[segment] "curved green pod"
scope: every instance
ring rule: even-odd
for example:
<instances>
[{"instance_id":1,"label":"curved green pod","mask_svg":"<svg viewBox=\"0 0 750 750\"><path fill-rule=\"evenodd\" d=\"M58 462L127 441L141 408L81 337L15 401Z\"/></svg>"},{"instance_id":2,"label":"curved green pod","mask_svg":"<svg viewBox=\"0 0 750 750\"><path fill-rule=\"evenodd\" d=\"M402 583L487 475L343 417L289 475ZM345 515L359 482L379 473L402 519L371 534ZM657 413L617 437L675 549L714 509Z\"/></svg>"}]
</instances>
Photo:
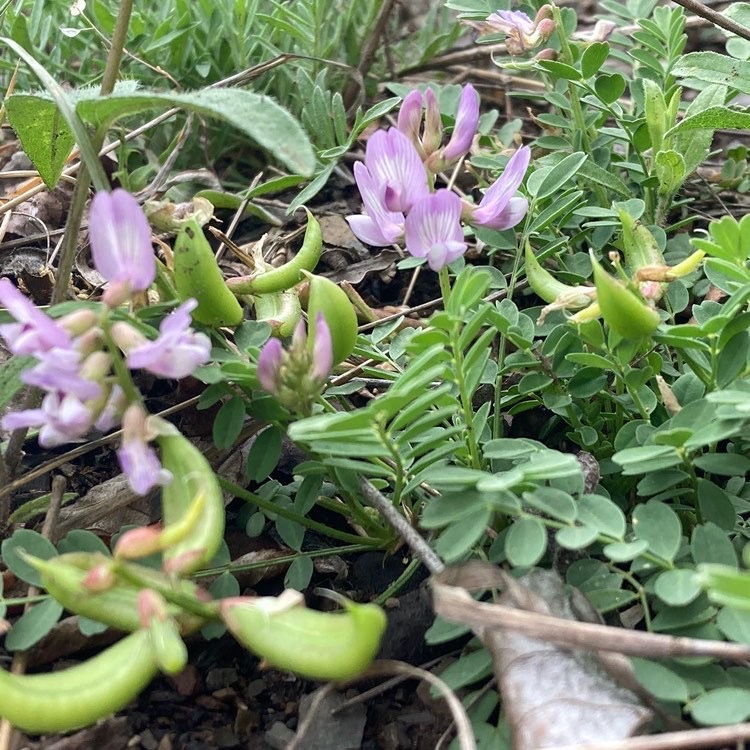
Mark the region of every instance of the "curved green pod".
<instances>
[{"instance_id":1,"label":"curved green pod","mask_svg":"<svg viewBox=\"0 0 750 750\"><path fill-rule=\"evenodd\" d=\"M211 560L218 550L223 538L225 523L225 510L222 492L212 468L201 451L173 427L168 434L158 435L157 440L160 447L163 466L173 474L173 481L162 488L162 510L165 531L181 522L194 509L196 501L200 501L202 512L188 531L179 535L179 541L167 547L163 553L165 569L186 574L196 571Z\"/></svg>"},{"instance_id":2,"label":"curved green pod","mask_svg":"<svg viewBox=\"0 0 750 750\"><path fill-rule=\"evenodd\" d=\"M112 560L98 553L72 552L48 560L44 560L26 555L24 559L40 572L42 587L68 611L97 621L126 632L136 631L142 627L138 612L137 601L140 588L116 577L112 586L104 591L93 591L84 585L90 571L101 565L107 565ZM204 619L185 611L177 605L167 603L167 613L178 621L181 631L187 633L199 629L204 623ZM181 595L198 598L198 585L186 581L179 583ZM168 583L165 576L163 583Z\"/></svg>"},{"instance_id":3,"label":"curved green pod","mask_svg":"<svg viewBox=\"0 0 750 750\"><path fill-rule=\"evenodd\" d=\"M148 632L140 629L84 663L61 671L36 675L14 675L0 669L0 715L18 729L35 734L66 732L90 725L124 708L146 687L156 674L157 668Z\"/></svg>"},{"instance_id":4,"label":"curved green pod","mask_svg":"<svg viewBox=\"0 0 750 750\"><path fill-rule=\"evenodd\" d=\"M236 639L259 656L270 665L311 679L332 681L350 679L365 670L375 657L387 623L384 611L375 604L357 604L344 599L345 612L327 613L308 609L302 604L287 605L282 597L238 598L222 600L221 607L222 618Z\"/></svg>"},{"instance_id":5,"label":"curved green pod","mask_svg":"<svg viewBox=\"0 0 750 750\"><path fill-rule=\"evenodd\" d=\"M181 302L194 297L199 304L192 313L193 320L212 326L236 326L243 320L243 311L237 299L227 286L212 249L195 217L192 217L184 223L177 236L173 250L174 260L174 280L176 289Z\"/></svg>"},{"instance_id":6,"label":"curved green pod","mask_svg":"<svg viewBox=\"0 0 750 750\"><path fill-rule=\"evenodd\" d=\"M608 274L601 266L594 256L592 251L591 256L594 280L597 291L597 300L602 316L612 330L624 338L641 338L653 334L660 322L660 318L658 312L643 301L633 292L618 280Z\"/></svg>"},{"instance_id":7,"label":"curved green pod","mask_svg":"<svg viewBox=\"0 0 750 750\"><path fill-rule=\"evenodd\" d=\"M279 267L249 276L229 279L227 284L233 293L238 295L245 294L260 295L277 293L290 289L298 284L302 280L304 271L312 272L316 266L322 253L322 232L318 221L306 207L308 221L302 245L300 249L291 260Z\"/></svg>"}]
</instances>

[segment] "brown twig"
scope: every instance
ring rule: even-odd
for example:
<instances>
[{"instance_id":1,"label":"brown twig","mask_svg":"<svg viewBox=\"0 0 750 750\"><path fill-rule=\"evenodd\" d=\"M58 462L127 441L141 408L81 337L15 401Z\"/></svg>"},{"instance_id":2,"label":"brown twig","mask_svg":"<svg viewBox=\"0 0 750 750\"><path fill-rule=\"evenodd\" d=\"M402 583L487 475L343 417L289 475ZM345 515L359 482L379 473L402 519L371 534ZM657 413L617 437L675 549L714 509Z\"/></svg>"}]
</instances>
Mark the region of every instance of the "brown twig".
<instances>
[{"instance_id":1,"label":"brown twig","mask_svg":"<svg viewBox=\"0 0 750 750\"><path fill-rule=\"evenodd\" d=\"M714 10L698 0L674 0L674 2L698 16L711 22L711 23L743 38L750 41L750 30L742 25Z\"/></svg>"}]
</instances>

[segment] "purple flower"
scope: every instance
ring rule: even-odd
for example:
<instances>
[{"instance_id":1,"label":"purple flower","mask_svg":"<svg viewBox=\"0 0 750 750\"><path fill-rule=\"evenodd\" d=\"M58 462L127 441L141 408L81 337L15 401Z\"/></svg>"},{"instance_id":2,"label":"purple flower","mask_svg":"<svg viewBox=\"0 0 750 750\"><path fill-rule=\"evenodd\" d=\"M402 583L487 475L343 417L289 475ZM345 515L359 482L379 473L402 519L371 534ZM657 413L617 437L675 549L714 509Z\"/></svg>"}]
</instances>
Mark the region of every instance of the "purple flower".
<instances>
[{"instance_id":1,"label":"purple flower","mask_svg":"<svg viewBox=\"0 0 750 750\"><path fill-rule=\"evenodd\" d=\"M466 247L460 222L461 212L461 202L457 195L447 189L441 189L418 202L407 216L405 226L406 248L411 255L420 258L426 257L429 267L434 271L438 271L464 254Z\"/></svg>"},{"instance_id":2,"label":"purple flower","mask_svg":"<svg viewBox=\"0 0 750 750\"><path fill-rule=\"evenodd\" d=\"M14 285L10 280L3 277L0 281L0 303L13 317L17 322L0 325L0 334L4 339L13 354L21 356L31 355L38 356L43 353L56 348L68 349L71 345L71 339L66 330L31 303Z\"/></svg>"},{"instance_id":3,"label":"purple flower","mask_svg":"<svg viewBox=\"0 0 750 750\"><path fill-rule=\"evenodd\" d=\"M454 129L448 144L441 152L442 160L447 164L456 161L468 153L477 131L479 120L479 95L470 84L463 87L458 106Z\"/></svg>"},{"instance_id":4,"label":"purple flower","mask_svg":"<svg viewBox=\"0 0 750 750\"><path fill-rule=\"evenodd\" d=\"M333 347L331 333L324 316L321 312L318 312L315 323L314 332L314 338L312 350L312 367L310 373L314 380L324 383L328 379L333 367Z\"/></svg>"},{"instance_id":5,"label":"purple flower","mask_svg":"<svg viewBox=\"0 0 750 750\"><path fill-rule=\"evenodd\" d=\"M554 21L550 18L552 11L551 6L545 5L538 11L534 21L526 14L520 11L499 11L488 16L486 21L477 25L482 32L500 32L506 34L506 47L510 55L520 55L538 46L549 38L555 29Z\"/></svg>"},{"instance_id":6,"label":"purple flower","mask_svg":"<svg viewBox=\"0 0 750 750\"><path fill-rule=\"evenodd\" d=\"M108 304L119 304L130 296L130 292L147 290L157 274L148 220L134 197L124 190L116 188L112 193L100 192L95 195L91 205L89 223L89 233L94 264L96 268L112 286Z\"/></svg>"},{"instance_id":7,"label":"purple flower","mask_svg":"<svg viewBox=\"0 0 750 750\"><path fill-rule=\"evenodd\" d=\"M155 451L148 443L149 435L145 410L138 404L131 404L126 410L122 418L123 439L117 454L120 465L133 491L140 495L145 495L155 486L168 484L172 479L172 473L162 468Z\"/></svg>"},{"instance_id":8,"label":"purple flower","mask_svg":"<svg viewBox=\"0 0 750 750\"><path fill-rule=\"evenodd\" d=\"M427 174L419 154L408 138L397 127L386 130L378 130L368 140L365 157L365 164L376 190L388 211L406 213L416 201L428 193Z\"/></svg>"},{"instance_id":9,"label":"purple flower","mask_svg":"<svg viewBox=\"0 0 750 750\"><path fill-rule=\"evenodd\" d=\"M465 219L474 225L479 225L498 230L508 229L519 223L526 213L529 204L524 197L513 197L524 177L528 167L531 153L529 147L523 146L511 158L501 176L488 188L478 206L464 206Z\"/></svg>"},{"instance_id":10,"label":"purple flower","mask_svg":"<svg viewBox=\"0 0 750 750\"><path fill-rule=\"evenodd\" d=\"M191 322L190 312L197 307L197 300L189 299L162 320L160 327L160 335L153 341L138 344L127 352L127 366L132 369L143 368L161 377L179 379L192 374L196 368L209 360L211 348L210 340L205 334L195 332L190 328Z\"/></svg>"},{"instance_id":11,"label":"purple flower","mask_svg":"<svg viewBox=\"0 0 750 750\"><path fill-rule=\"evenodd\" d=\"M73 396L84 401L98 398L102 392L102 386L83 372L80 352L73 349L67 349L57 348L38 355L39 363L32 368L22 373L21 378L26 384L35 386L48 391L59 391Z\"/></svg>"},{"instance_id":12,"label":"purple flower","mask_svg":"<svg viewBox=\"0 0 750 750\"><path fill-rule=\"evenodd\" d=\"M257 362L257 374L258 380L262 388L274 396L278 391L279 379L284 353L283 347L280 341L275 338L270 338L261 350Z\"/></svg>"},{"instance_id":13,"label":"purple flower","mask_svg":"<svg viewBox=\"0 0 750 750\"><path fill-rule=\"evenodd\" d=\"M30 427L40 427L38 442L43 447L52 447L81 440L90 429L94 417L88 406L75 396L56 391L48 393L43 400L40 408L7 413L2 420L2 427L9 431Z\"/></svg>"},{"instance_id":14,"label":"purple flower","mask_svg":"<svg viewBox=\"0 0 750 750\"><path fill-rule=\"evenodd\" d=\"M422 92L415 88L405 96L400 107L397 122L397 126L398 130L408 137L412 144L419 150L421 146L419 135L422 122L423 98Z\"/></svg>"},{"instance_id":15,"label":"purple flower","mask_svg":"<svg viewBox=\"0 0 750 750\"><path fill-rule=\"evenodd\" d=\"M374 246L384 246L392 244L400 240L404 231L404 213L391 211L386 207L384 199L384 192L374 180L366 166L360 162L354 164L354 174L366 213L347 217L347 221L352 231L362 242Z\"/></svg>"}]
</instances>

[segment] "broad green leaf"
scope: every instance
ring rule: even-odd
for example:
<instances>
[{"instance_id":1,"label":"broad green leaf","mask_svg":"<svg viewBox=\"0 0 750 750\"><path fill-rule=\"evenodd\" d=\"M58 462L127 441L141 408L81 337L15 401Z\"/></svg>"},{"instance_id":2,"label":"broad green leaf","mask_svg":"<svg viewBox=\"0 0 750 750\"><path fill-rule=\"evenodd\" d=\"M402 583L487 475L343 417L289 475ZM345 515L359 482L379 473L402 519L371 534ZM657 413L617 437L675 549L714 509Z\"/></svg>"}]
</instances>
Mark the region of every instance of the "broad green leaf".
<instances>
[{"instance_id":1,"label":"broad green leaf","mask_svg":"<svg viewBox=\"0 0 750 750\"><path fill-rule=\"evenodd\" d=\"M576 504L570 494L561 490L550 487L539 487L532 492L523 493L524 502L534 508L557 520L572 524L576 520L577 512Z\"/></svg>"},{"instance_id":2,"label":"broad green leaf","mask_svg":"<svg viewBox=\"0 0 750 750\"><path fill-rule=\"evenodd\" d=\"M236 441L242 429L245 417L245 403L244 399L238 396L234 396L223 404L216 416L213 426L213 437L214 443L219 450L230 448Z\"/></svg>"},{"instance_id":3,"label":"broad green leaf","mask_svg":"<svg viewBox=\"0 0 750 750\"><path fill-rule=\"evenodd\" d=\"M621 542L609 544L604 547L603 552L608 558L614 562L627 562L635 559L648 549L648 544L644 539L631 542Z\"/></svg>"},{"instance_id":4,"label":"broad green leaf","mask_svg":"<svg viewBox=\"0 0 750 750\"><path fill-rule=\"evenodd\" d=\"M492 516L492 510L486 506L479 509L469 517L448 527L445 532L441 534L437 541L435 548L438 555L448 563L462 558L481 539Z\"/></svg>"},{"instance_id":5,"label":"broad green leaf","mask_svg":"<svg viewBox=\"0 0 750 750\"><path fill-rule=\"evenodd\" d=\"M625 533L626 523L625 517L621 509L612 500L600 495L584 494L578 499L578 520L603 534L616 539L622 539Z\"/></svg>"},{"instance_id":6,"label":"broad green leaf","mask_svg":"<svg viewBox=\"0 0 750 750\"><path fill-rule=\"evenodd\" d=\"M750 62L737 60L716 52L693 52L680 57L672 68L671 74L677 77L696 79L704 82L722 85L735 89L740 93L750 94ZM712 127L721 128L726 127L720 124ZM707 127L704 123L701 127Z\"/></svg>"},{"instance_id":7,"label":"broad green leaf","mask_svg":"<svg viewBox=\"0 0 750 750\"><path fill-rule=\"evenodd\" d=\"M686 117L678 124L669 131L669 135L676 135L687 131L700 130L715 130L719 129L734 130L750 130L750 112L722 106L714 106L693 115ZM745 93L750 93L750 86L746 82L745 87L748 91ZM750 62L745 64L750 74ZM715 54L713 53L701 53L705 54Z\"/></svg>"},{"instance_id":8,"label":"broad green leaf","mask_svg":"<svg viewBox=\"0 0 750 750\"><path fill-rule=\"evenodd\" d=\"M589 78L599 71L609 55L609 45L605 42L592 42L585 50L581 59L581 70L584 78Z\"/></svg>"},{"instance_id":9,"label":"broad green leaf","mask_svg":"<svg viewBox=\"0 0 750 750\"><path fill-rule=\"evenodd\" d=\"M689 693L686 681L678 674L661 664L640 658L631 658L636 677L641 684L657 699L667 701L686 702L689 697Z\"/></svg>"},{"instance_id":10,"label":"broad green leaf","mask_svg":"<svg viewBox=\"0 0 750 750\"><path fill-rule=\"evenodd\" d=\"M255 439L247 455L247 478L253 481L261 482L269 476L277 464L281 454L283 435L278 428L271 426L262 431Z\"/></svg>"},{"instance_id":11,"label":"broad green leaf","mask_svg":"<svg viewBox=\"0 0 750 750\"><path fill-rule=\"evenodd\" d=\"M492 657L489 651L485 649L481 649L462 656L440 673L440 677L451 689L456 690L476 682L489 676L492 672Z\"/></svg>"},{"instance_id":12,"label":"broad green leaf","mask_svg":"<svg viewBox=\"0 0 750 750\"><path fill-rule=\"evenodd\" d=\"M613 74L604 74L597 77L594 83L595 92L604 103L610 104L618 100L624 92L627 86L626 79L618 72Z\"/></svg>"},{"instance_id":13,"label":"broad green leaf","mask_svg":"<svg viewBox=\"0 0 750 750\"><path fill-rule=\"evenodd\" d=\"M34 364L36 361L33 357L17 356L12 356L0 365L0 410L25 386L20 378L20 374Z\"/></svg>"},{"instance_id":14,"label":"broad green leaf","mask_svg":"<svg viewBox=\"0 0 750 750\"><path fill-rule=\"evenodd\" d=\"M284 580L285 587L303 591L308 587L314 570L313 562L311 558L305 555L301 555L294 560L287 571Z\"/></svg>"},{"instance_id":15,"label":"broad green leaf","mask_svg":"<svg viewBox=\"0 0 750 750\"><path fill-rule=\"evenodd\" d=\"M704 520L714 524L724 531L732 531L736 525L737 513L728 494L721 488L714 483L706 479L697 479L697 488L698 507Z\"/></svg>"},{"instance_id":16,"label":"broad green leaf","mask_svg":"<svg viewBox=\"0 0 750 750\"><path fill-rule=\"evenodd\" d=\"M576 152L566 157L552 168L540 184L536 196L537 200L551 196L555 193L567 182L574 177L588 157L584 152Z\"/></svg>"},{"instance_id":17,"label":"broad green leaf","mask_svg":"<svg viewBox=\"0 0 750 750\"><path fill-rule=\"evenodd\" d=\"M545 553L547 545L547 531L543 524L537 518L521 518L513 523L509 530L505 540L505 550L508 561L515 567L530 567L536 564Z\"/></svg>"},{"instance_id":18,"label":"broad green leaf","mask_svg":"<svg viewBox=\"0 0 750 750\"><path fill-rule=\"evenodd\" d=\"M709 725L717 725L732 724L746 721L750 716L750 690L735 688L719 688L705 693L687 707L693 718L698 724Z\"/></svg>"},{"instance_id":19,"label":"broad green leaf","mask_svg":"<svg viewBox=\"0 0 750 750\"><path fill-rule=\"evenodd\" d=\"M594 528L585 525L583 526L573 526L560 529L556 532L555 538L557 543L564 548L573 550L585 548L594 542L598 536L598 531Z\"/></svg>"},{"instance_id":20,"label":"broad green leaf","mask_svg":"<svg viewBox=\"0 0 750 750\"><path fill-rule=\"evenodd\" d=\"M617 452L612 456L612 460L623 466L623 475L643 474L660 470L681 464L682 460L680 453L672 446L639 446L625 449Z\"/></svg>"},{"instance_id":21,"label":"broad green leaf","mask_svg":"<svg viewBox=\"0 0 750 750\"><path fill-rule=\"evenodd\" d=\"M683 606L691 602L700 595L701 591L694 570L682 569L666 570L658 576L654 584L654 591L661 600L672 606Z\"/></svg>"},{"instance_id":22,"label":"broad green leaf","mask_svg":"<svg viewBox=\"0 0 750 750\"><path fill-rule=\"evenodd\" d=\"M723 476L744 476L750 469L750 459L746 456L738 454L722 453L715 453L713 454L705 454L694 459L693 463L699 468L706 472Z\"/></svg>"},{"instance_id":23,"label":"broad green leaf","mask_svg":"<svg viewBox=\"0 0 750 750\"><path fill-rule=\"evenodd\" d=\"M736 567L738 563L736 551L726 532L713 523L708 522L696 527L693 532L690 545L692 557L696 565L704 563L713 563Z\"/></svg>"},{"instance_id":24,"label":"broad green leaf","mask_svg":"<svg viewBox=\"0 0 750 750\"><path fill-rule=\"evenodd\" d=\"M647 541L650 551L668 561L673 560L679 549L682 535L682 526L676 513L667 505L661 502L652 500L635 508L632 519L634 533L639 539Z\"/></svg>"},{"instance_id":25,"label":"broad green leaf","mask_svg":"<svg viewBox=\"0 0 750 750\"><path fill-rule=\"evenodd\" d=\"M741 643L750 644L750 612L745 612L734 609L730 607L726 607L721 610L717 616L716 624L725 636L733 641Z\"/></svg>"},{"instance_id":26,"label":"broad green leaf","mask_svg":"<svg viewBox=\"0 0 750 750\"><path fill-rule=\"evenodd\" d=\"M10 651L20 651L28 649L44 637L52 628L58 620L63 611L63 607L54 599L50 598L35 605L21 616L14 624L13 629L5 636L5 648Z\"/></svg>"},{"instance_id":27,"label":"broad green leaf","mask_svg":"<svg viewBox=\"0 0 750 750\"><path fill-rule=\"evenodd\" d=\"M19 578L27 583L41 588L41 580L39 576L39 572L28 563L23 560L19 552L25 552L35 557L45 560L55 557L58 553L55 547L48 539L37 532L29 529L17 529L10 538L4 540L0 546L0 554L5 565Z\"/></svg>"}]
</instances>

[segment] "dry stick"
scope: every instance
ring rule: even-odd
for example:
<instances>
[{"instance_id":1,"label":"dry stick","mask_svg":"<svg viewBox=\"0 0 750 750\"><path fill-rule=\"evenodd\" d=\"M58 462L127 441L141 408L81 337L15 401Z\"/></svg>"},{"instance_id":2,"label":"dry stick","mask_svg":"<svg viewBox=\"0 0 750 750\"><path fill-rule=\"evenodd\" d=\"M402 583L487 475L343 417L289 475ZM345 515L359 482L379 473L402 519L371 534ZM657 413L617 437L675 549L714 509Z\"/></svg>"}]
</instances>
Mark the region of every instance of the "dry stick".
<instances>
[{"instance_id":1,"label":"dry stick","mask_svg":"<svg viewBox=\"0 0 750 750\"><path fill-rule=\"evenodd\" d=\"M365 477L359 477L359 483L360 489L366 501L375 507L386 519L422 562L432 575L442 572L445 568L444 563L421 536L406 520L403 516L386 497L379 492Z\"/></svg>"},{"instance_id":2,"label":"dry stick","mask_svg":"<svg viewBox=\"0 0 750 750\"><path fill-rule=\"evenodd\" d=\"M59 475L53 478L51 489L50 503L41 532L42 536L49 540L54 542L55 530L66 487L67 481L64 476ZM1 719L0 724L0 750L10 750L18 745L20 736L6 719ZM28 650L15 653L11 667L11 674L24 674L28 659ZM29 586L27 592L28 597L35 597L40 592L36 586ZM26 604L25 611L28 611L30 605Z\"/></svg>"},{"instance_id":3,"label":"dry stick","mask_svg":"<svg viewBox=\"0 0 750 750\"><path fill-rule=\"evenodd\" d=\"M372 65L376 53L380 45L380 41L390 15L395 0L383 0L381 7L376 18L370 35L361 54L361 59L358 69L361 81L350 81L345 90L343 98L346 107L349 108L356 100L358 95L364 91L364 79L367 75Z\"/></svg>"},{"instance_id":4,"label":"dry stick","mask_svg":"<svg viewBox=\"0 0 750 750\"><path fill-rule=\"evenodd\" d=\"M624 740L609 742L598 742L594 744L579 744L554 747L548 750L689 750L719 746L723 746L729 743L739 743L750 739L750 723L743 723L730 726L726 726L666 733L658 735L632 738Z\"/></svg>"},{"instance_id":5,"label":"dry stick","mask_svg":"<svg viewBox=\"0 0 750 750\"><path fill-rule=\"evenodd\" d=\"M674 2L698 16L705 19L718 26L745 39L750 41L750 30L744 26L716 11L710 8L698 0L674 0Z\"/></svg>"}]
</instances>

